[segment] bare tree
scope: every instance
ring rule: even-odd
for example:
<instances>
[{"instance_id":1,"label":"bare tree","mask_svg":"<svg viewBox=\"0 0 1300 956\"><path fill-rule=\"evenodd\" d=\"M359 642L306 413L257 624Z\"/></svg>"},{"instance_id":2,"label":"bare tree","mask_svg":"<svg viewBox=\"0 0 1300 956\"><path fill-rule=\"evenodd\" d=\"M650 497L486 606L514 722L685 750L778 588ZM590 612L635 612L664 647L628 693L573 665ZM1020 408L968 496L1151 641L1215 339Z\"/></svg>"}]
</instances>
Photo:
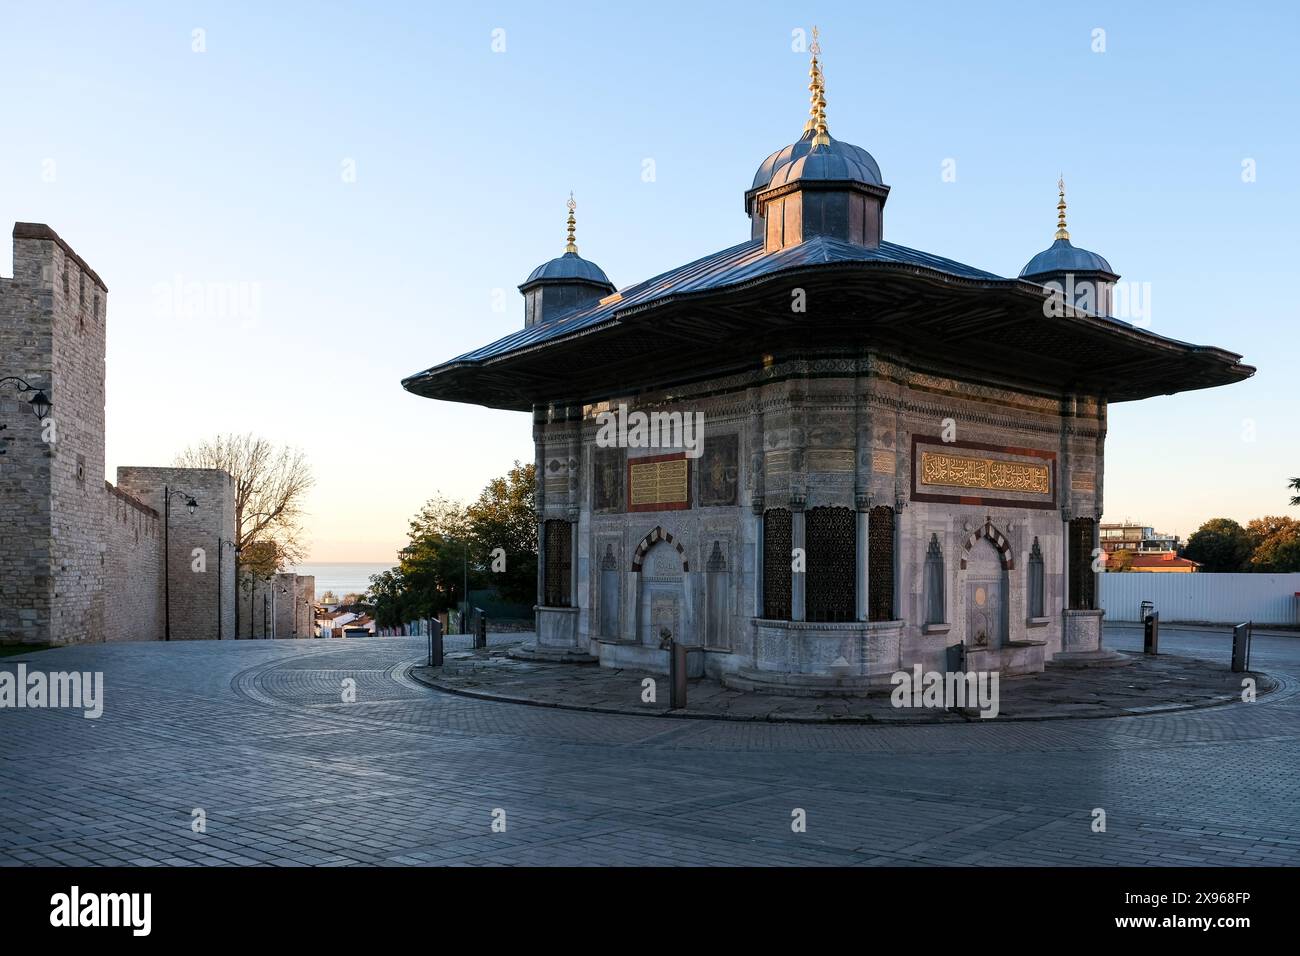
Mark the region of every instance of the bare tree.
<instances>
[{"instance_id":1,"label":"bare tree","mask_svg":"<svg viewBox=\"0 0 1300 956\"><path fill-rule=\"evenodd\" d=\"M236 545L243 550L255 544L273 547L254 550L250 553L273 555L276 566L282 568L299 561L307 554L302 525L304 498L315 481L304 453L288 446L278 446L250 433L239 435L221 435L188 448L176 458L179 467L223 469L233 477L235 486Z\"/></svg>"}]
</instances>

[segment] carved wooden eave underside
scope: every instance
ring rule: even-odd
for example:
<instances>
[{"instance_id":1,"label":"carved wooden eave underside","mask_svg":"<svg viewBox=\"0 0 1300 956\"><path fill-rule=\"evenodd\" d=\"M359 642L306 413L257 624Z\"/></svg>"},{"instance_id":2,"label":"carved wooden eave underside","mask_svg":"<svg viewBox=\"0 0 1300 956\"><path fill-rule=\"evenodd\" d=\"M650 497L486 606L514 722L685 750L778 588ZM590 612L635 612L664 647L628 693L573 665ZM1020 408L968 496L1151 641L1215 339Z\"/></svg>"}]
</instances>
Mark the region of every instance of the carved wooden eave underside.
<instances>
[{"instance_id":1,"label":"carved wooden eave underside","mask_svg":"<svg viewBox=\"0 0 1300 956\"><path fill-rule=\"evenodd\" d=\"M671 293L610 313L608 319L482 359L454 360L403 380L404 388L424 397L518 410L558 401L592 402L748 370L759 373L764 355L780 356L799 350L872 352L891 356L914 368L1050 395L1091 394L1113 403L1228 384L1248 378L1256 371L1232 351L1174 341L1122 322L1061 307L1065 314L1048 316L1043 305L1050 294L1040 285L1017 279L971 279L913 265L865 261L812 264L763 275L746 282L687 293ZM794 289L802 289L806 312L792 309Z\"/></svg>"}]
</instances>

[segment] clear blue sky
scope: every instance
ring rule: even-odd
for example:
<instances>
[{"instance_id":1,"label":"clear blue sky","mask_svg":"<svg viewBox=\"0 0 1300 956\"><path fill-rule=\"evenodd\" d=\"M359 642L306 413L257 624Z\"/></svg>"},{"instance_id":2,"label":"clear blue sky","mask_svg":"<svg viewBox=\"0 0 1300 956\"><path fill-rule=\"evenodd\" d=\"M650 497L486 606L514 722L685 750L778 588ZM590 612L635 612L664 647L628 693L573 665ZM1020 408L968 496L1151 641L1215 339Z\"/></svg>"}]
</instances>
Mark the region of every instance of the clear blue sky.
<instances>
[{"instance_id":1,"label":"clear blue sky","mask_svg":"<svg viewBox=\"0 0 1300 956\"><path fill-rule=\"evenodd\" d=\"M1300 216L1300 116L1295 49L1300 23L1295 4L1186 4L1179 13L1127 3L691 4L434 5L422 3L5 3L0 4L0 219L49 222L105 279L109 293L108 466L165 463L192 438L249 429L307 450L319 480L310 504L316 560L388 560L404 541L407 519L435 490L466 498L531 450L529 416L431 402L402 392L400 378L519 328L524 317L516 286L537 264L562 252L567 192L579 197L579 247L621 287L747 237L741 198L762 158L799 135L806 110L806 55L791 52L791 30L820 24L831 132L872 152L892 189L884 225L886 238L1011 276L1053 236L1056 175L1065 172L1074 243L1103 254L1127 280L1151 283L1153 331L1242 353L1260 372L1245 385L1112 406L1106 485L1107 518L1132 518L1186 535L1208 517L1286 513L1286 478L1300 473L1294 286ZM259 308L186 310L158 291L179 284L257 289ZM1255 160L1258 181L1242 182L1242 160ZM1106 30L1106 52L1092 52L1094 28ZM192 52L194 29L205 30L206 53ZM956 182L941 180L944 160L956 160ZM655 160L656 181L642 181L643 159ZM505 30L505 52L492 52L493 30Z\"/></svg>"}]
</instances>

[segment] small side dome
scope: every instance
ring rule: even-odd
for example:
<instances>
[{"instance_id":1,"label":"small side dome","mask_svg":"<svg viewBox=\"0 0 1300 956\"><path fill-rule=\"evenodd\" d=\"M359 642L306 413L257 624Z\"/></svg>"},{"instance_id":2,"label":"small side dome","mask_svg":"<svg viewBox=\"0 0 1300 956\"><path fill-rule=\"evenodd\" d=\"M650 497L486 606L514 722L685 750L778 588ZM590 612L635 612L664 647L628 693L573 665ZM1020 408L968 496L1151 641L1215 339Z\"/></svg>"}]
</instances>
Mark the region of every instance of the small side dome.
<instances>
[{"instance_id":1,"label":"small side dome","mask_svg":"<svg viewBox=\"0 0 1300 956\"><path fill-rule=\"evenodd\" d=\"M593 262L582 258L578 253L575 238L576 223L574 214L576 203L571 194L568 204L567 241L565 253L537 267L519 287L525 299L525 328L554 321L579 309L589 307L616 290L602 269Z\"/></svg>"},{"instance_id":2,"label":"small side dome","mask_svg":"<svg viewBox=\"0 0 1300 956\"><path fill-rule=\"evenodd\" d=\"M1119 278L1105 258L1098 254L1072 245L1066 223L1066 206L1063 178L1058 181L1058 221L1054 241L1051 246L1034 256L1020 272L1020 278L1042 286L1077 310L1109 317L1113 298L1114 284Z\"/></svg>"},{"instance_id":3,"label":"small side dome","mask_svg":"<svg viewBox=\"0 0 1300 956\"><path fill-rule=\"evenodd\" d=\"M613 288L608 278L598 265L581 257L575 252L567 252L562 255L539 266L530 274L525 282L521 284L521 288L541 280L586 281Z\"/></svg>"},{"instance_id":4,"label":"small side dome","mask_svg":"<svg viewBox=\"0 0 1300 956\"><path fill-rule=\"evenodd\" d=\"M1109 262L1099 254L1073 246L1068 238L1055 239L1051 246L1035 255L1020 272L1020 277L1024 278L1051 273L1066 273L1099 272L1114 274Z\"/></svg>"}]
</instances>

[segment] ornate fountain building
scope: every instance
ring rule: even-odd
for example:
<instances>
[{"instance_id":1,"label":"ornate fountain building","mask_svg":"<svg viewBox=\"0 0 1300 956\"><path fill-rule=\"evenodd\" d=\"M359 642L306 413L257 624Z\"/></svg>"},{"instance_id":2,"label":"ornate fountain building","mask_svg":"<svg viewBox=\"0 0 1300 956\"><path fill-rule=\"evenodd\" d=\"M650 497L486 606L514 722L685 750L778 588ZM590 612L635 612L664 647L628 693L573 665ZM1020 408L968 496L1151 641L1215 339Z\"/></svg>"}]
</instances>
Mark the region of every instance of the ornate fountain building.
<instances>
[{"instance_id":1,"label":"ornate fountain building","mask_svg":"<svg viewBox=\"0 0 1300 956\"><path fill-rule=\"evenodd\" d=\"M1116 275L1104 258L1070 244L1062 184L1055 241L1012 279L884 240L884 212L889 189L869 152L828 136L822 73L814 46L810 115L801 138L764 159L743 199L751 236L738 244L618 292L600 268L577 254L570 208L568 248L524 281L525 323L519 332L403 380L404 388L430 398L532 412L536 454L539 564L536 657L665 670L664 633L696 647L691 667L739 688L799 693L860 693L884 687L900 668L949 669L961 648L967 669L1017 674L1041 671L1048 660L1086 659L1103 653L1096 578L1108 403L1232 383L1254 374L1234 353L1168 339L1108 316Z\"/></svg>"}]
</instances>

